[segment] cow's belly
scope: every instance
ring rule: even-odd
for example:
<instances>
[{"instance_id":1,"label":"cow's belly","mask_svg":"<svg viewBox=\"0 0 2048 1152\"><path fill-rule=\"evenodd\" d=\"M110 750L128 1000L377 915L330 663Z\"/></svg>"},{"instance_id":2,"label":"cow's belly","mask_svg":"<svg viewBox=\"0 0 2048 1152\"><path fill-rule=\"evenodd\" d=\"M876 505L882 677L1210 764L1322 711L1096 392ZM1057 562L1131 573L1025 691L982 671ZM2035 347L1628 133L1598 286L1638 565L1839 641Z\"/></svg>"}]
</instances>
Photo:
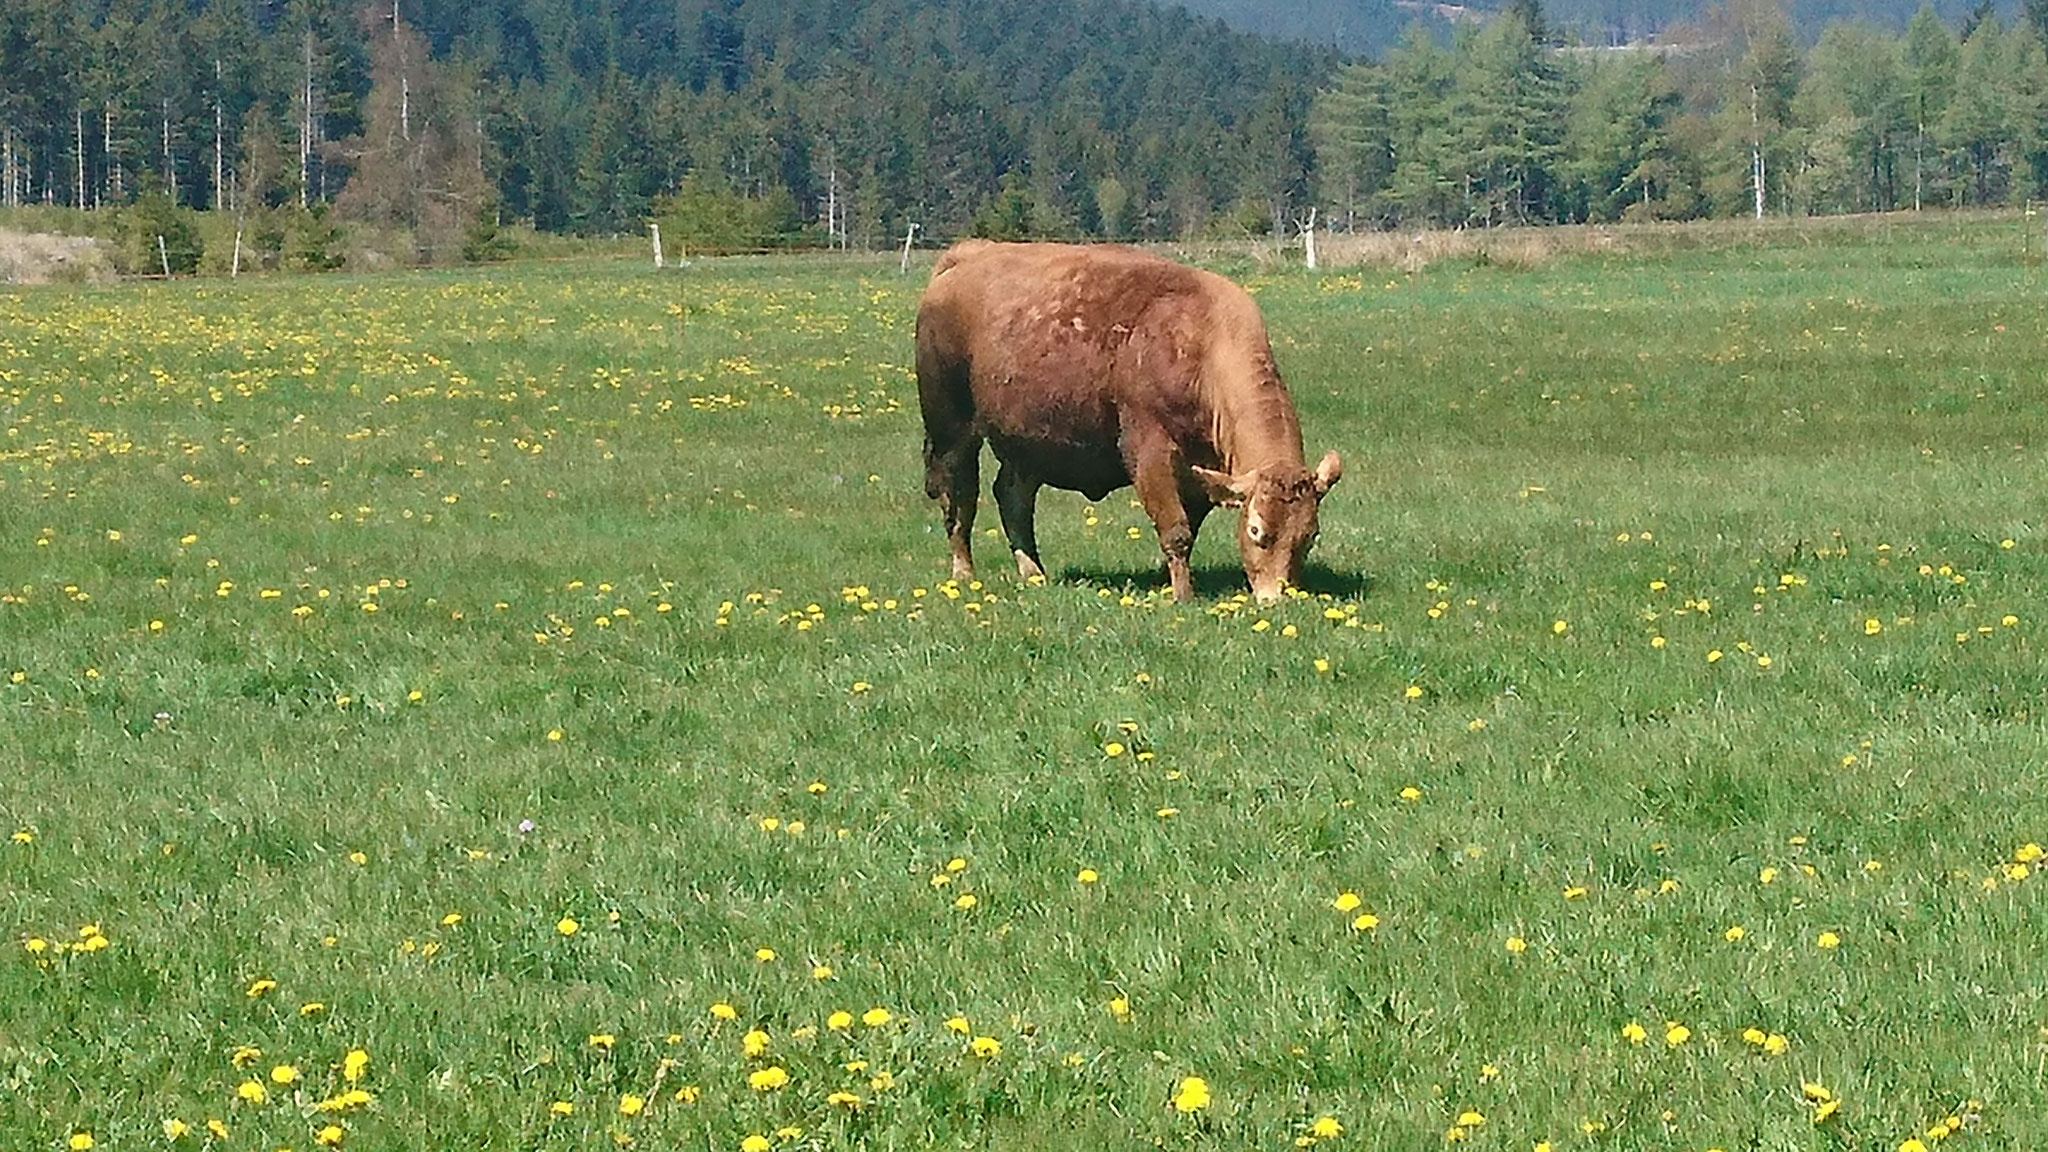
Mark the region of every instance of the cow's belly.
<instances>
[{"instance_id":1,"label":"cow's belly","mask_svg":"<svg viewBox=\"0 0 2048 1152\"><path fill-rule=\"evenodd\" d=\"M1043 483L1052 487L1080 492L1092 499L1099 499L1112 490L1129 485L1131 480L1114 443L1084 442L1053 437L990 434L989 441L997 459L1004 464L1014 466Z\"/></svg>"}]
</instances>

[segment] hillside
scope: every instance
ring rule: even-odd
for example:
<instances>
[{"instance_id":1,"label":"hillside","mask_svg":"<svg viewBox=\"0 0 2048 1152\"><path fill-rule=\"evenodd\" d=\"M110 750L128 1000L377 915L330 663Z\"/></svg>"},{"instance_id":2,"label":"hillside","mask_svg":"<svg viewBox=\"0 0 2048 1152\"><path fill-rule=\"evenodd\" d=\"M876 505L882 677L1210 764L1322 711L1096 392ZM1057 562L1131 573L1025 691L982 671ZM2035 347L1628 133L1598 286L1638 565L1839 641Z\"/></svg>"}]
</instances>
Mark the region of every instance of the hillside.
<instances>
[{"instance_id":1,"label":"hillside","mask_svg":"<svg viewBox=\"0 0 2048 1152\"><path fill-rule=\"evenodd\" d=\"M1189 12L1221 19L1232 27L1263 36L1330 46L1351 54L1376 56L1399 40L1407 23L1418 20L1442 30L1459 17L1481 19L1505 6L1504 0L1466 0L1461 5L1429 4L1414 0L1309 0L1289 5L1270 5L1254 0L1177 0ZM1716 5L1715 0L1545 0L1541 8L1547 20L1563 35L1587 44L1619 44L1655 36L1682 25L1700 22ZM1784 7L1801 42L1812 43L1829 23L1860 20L1894 32L1903 30L1923 0L1790 0ZM1936 13L1952 27L1960 24L1978 0L1932 0ZM1996 10L2008 20L2019 11L2021 0L1997 0Z\"/></svg>"},{"instance_id":2,"label":"hillside","mask_svg":"<svg viewBox=\"0 0 2048 1152\"><path fill-rule=\"evenodd\" d=\"M914 221L935 237L960 233L985 211L1011 211L1039 231L1144 235L1182 230L1240 203L1273 208L1305 190L1310 160L1303 136L1309 97L1335 66L1333 54L1231 31L1220 22L1134 0L868 0L819 6L799 0L230 0L120 0L114 3L14 0L0 7L0 202L118 205L146 184L193 208L301 207L332 199L341 215L433 232L446 244L478 212L503 213L551 230L603 233L637 228L657 199L680 190L764 204L775 221L814 220L843 243L884 243Z\"/></svg>"}]
</instances>

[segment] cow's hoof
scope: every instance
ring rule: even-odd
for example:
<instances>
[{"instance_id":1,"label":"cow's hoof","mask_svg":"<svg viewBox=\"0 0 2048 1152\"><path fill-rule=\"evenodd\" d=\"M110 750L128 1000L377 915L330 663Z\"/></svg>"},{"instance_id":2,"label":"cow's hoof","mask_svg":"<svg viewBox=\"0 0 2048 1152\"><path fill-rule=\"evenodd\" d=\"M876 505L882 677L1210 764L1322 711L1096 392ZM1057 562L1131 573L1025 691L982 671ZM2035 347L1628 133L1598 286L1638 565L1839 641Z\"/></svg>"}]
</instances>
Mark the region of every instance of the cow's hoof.
<instances>
[{"instance_id":1,"label":"cow's hoof","mask_svg":"<svg viewBox=\"0 0 2048 1152\"><path fill-rule=\"evenodd\" d=\"M1045 578L1045 574L1040 564L1033 557L1018 549L1014 553L1020 580L1028 582L1036 581L1042 583Z\"/></svg>"}]
</instances>

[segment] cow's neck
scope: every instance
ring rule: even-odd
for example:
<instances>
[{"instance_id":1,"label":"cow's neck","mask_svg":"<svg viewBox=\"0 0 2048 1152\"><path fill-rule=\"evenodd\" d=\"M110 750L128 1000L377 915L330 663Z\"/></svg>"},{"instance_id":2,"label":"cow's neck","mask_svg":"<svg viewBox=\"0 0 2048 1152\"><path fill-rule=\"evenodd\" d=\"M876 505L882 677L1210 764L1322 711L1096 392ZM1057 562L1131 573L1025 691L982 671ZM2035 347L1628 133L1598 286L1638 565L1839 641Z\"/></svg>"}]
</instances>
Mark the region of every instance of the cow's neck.
<instances>
[{"instance_id":1,"label":"cow's neck","mask_svg":"<svg viewBox=\"0 0 2048 1152\"><path fill-rule=\"evenodd\" d=\"M1215 447L1224 470L1233 475L1242 475L1274 466L1304 468L1298 420L1291 403L1267 360L1264 378L1211 389L1210 401Z\"/></svg>"}]
</instances>

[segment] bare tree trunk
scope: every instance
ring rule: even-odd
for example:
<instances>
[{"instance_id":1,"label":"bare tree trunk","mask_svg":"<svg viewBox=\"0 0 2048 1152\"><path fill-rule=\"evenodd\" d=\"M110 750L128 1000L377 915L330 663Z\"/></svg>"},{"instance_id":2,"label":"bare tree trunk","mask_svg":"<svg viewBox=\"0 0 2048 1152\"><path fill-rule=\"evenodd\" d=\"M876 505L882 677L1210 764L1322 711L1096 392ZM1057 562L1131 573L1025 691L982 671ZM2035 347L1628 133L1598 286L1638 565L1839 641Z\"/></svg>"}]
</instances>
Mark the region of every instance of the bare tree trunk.
<instances>
[{"instance_id":1,"label":"bare tree trunk","mask_svg":"<svg viewBox=\"0 0 2048 1152\"><path fill-rule=\"evenodd\" d=\"M179 192L174 157L172 149L168 111L168 98L161 101L161 135L164 165L164 175L171 199L175 204L179 199Z\"/></svg>"},{"instance_id":2,"label":"bare tree trunk","mask_svg":"<svg viewBox=\"0 0 2048 1152\"><path fill-rule=\"evenodd\" d=\"M1754 214L1756 219L1761 220L1765 213L1766 198L1765 165L1762 147L1762 136L1759 110L1760 92L1754 83L1751 87L1752 98L1752 177L1754 196Z\"/></svg>"},{"instance_id":3,"label":"bare tree trunk","mask_svg":"<svg viewBox=\"0 0 2048 1152\"><path fill-rule=\"evenodd\" d=\"M304 74L300 96L302 105L300 123L299 156L300 160L299 183L299 205L302 210L308 207L309 197L310 163L313 140L313 37L310 27L304 36L303 49Z\"/></svg>"},{"instance_id":4,"label":"bare tree trunk","mask_svg":"<svg viewBox=\"0 0 2048 1152\"><path fill-rule=\"evenodd\" d=\"M217 211L223 207L224 179L224 135L223 112L220 90L222 65L217 57L214 62L215 88L214 111L215 140L213 182L213 208Z\"/></svg>"},{"instance_id":5,"label":"bare tree trunk","mask_svg":"<svg viewBox=\"0 0 2048 1152\"><path fill-rule=\"evenodd\" d=\"M828 156L828 200L827 207L828 249L841 247L838 241L838 207L836 162Z\"/></svg>"},{"instance_id":6,"label":"bare tree trunk","mask_svg":"<svg viewBox=\"0 0 2048 1152\"><path fill-rule=\"evenodd\" d=\"M77 155L75 200L74 206L81 209L86 208L86 162L83 129L83 105L75 107L75 139Z\"/></svg>"},{"instance_id":7,"label":"bare tree trunk","mask_svg":"<svg viewBox=\"0 0 2048 1152\"><path fill-rule=\"evenodd\" d=\"M103 150L109 166L110 196L117 201L122 197L122 174L120 162L114 150L112 131L113 105L110 101L103 109Z\"/></svg>"},{"instance_id":8,"label":"bare tree trunk","mask_svg":"<svg viewBox=\"0 0 2048 1152\"><path fill-rule=\"evenodd\" d=\"M1925 138L1925 125L1924 120L1916 124L1915 155L1914 188L1914 211L1919 212L1922 208L1923 180L1923 158Z\"/></svg>"}]
</instances>

